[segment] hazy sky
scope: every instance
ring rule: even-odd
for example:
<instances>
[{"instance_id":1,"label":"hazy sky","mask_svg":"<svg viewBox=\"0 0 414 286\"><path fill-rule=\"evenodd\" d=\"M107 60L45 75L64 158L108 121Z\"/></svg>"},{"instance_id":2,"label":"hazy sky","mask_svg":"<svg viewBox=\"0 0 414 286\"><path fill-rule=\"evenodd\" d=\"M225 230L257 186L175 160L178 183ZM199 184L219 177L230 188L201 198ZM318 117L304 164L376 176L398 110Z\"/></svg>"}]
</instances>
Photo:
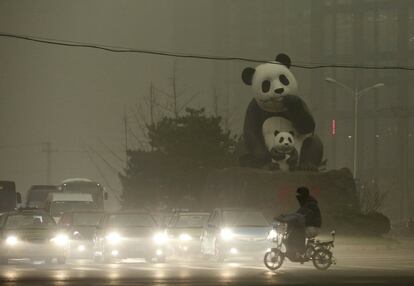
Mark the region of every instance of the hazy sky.
<instances>
[{"instance_id":1,"label":"hazy sky","mask_svg":"<svg viewBox=\"0 0 414 286\"><path fill-rule=\"evenodd\" d=\"M124 132L122 119L125 109L128 116L128 124L132 129L137 128L132 115L134 105L148 95L151 80L160 89L171 92L172 58L133 54L114 54L97 50L51 46L14 39L0 38L0 179L15 180L19 191L24 192L32 184L46 183L46 153L42 152L42 142L50 141L52 145L52 183L57 183L68 177L88 177L104 183L101 176L85 151L89 145L97 150L116 168L121 170L123 163L113 157L99 141L104 142L124 158ZM147 49L206 54L213 54L228 44L220 42L220 36L226 43L225 31L218 36L213 33L212 25L217 25L206 11L217 8L212 1L102 1L13 1L0 1L0 31L56 39ZM178 59L176 63L178 89L182 94L182 101L198 93L192 106L212 108L212 96L214 88L209 80L219 63ZM120 191L117 175L98 156L91 154L112 186ZM244 108L250 98L245 98L236 108ZM235 75L229 83L239 84L239 75ZM135 139L130 135L129 146L137 146ZM226 17L225 11L216 11L221 18Z\"/></svg>"}]
</instances>

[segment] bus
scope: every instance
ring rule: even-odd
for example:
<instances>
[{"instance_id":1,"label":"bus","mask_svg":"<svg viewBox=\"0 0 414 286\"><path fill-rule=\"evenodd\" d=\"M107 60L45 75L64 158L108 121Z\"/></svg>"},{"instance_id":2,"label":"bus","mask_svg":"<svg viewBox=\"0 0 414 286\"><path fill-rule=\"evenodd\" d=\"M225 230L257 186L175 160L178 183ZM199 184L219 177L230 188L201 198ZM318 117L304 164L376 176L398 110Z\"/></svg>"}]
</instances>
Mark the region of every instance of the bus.
<instances>
[{"instance_id":1,"label":"bus","mask_svg":"<svg viewBox=\"0 0 414 286\"><path fill-rule=\"evenodd\" d=\"M21 194L17 192L16 191L15 182L13 181L0 181L0 213L5 212L12 211L16 209L17 208L17 204L21 204Z\"/></svg>"},{"instance_id":2,"label":"bus","mask_svg":"<svg viewBox=\"0 0 414 286\"><path fill-rule=\"evenodd\" d=\"M104 190L102 185L94 181L88 179L80 178L73 178L62 181L58 188L59 191L63 192L91 194L94 202L97 208L103 210L104 208L104 200L108 200L108 194Z\"/></svg>"},{"instance_id":3,"label":"bus","mask_svg":"<svg viewBox=\"0 0 414 286\"><path fill-rule=\"evenodd\" d=\"M56 185L32 185L30 189L29 189L27 193L27 197L26 206L30 208L44 208L49 193L54 193L58 192L58 189Z\"/></svg>"}]
</instances>

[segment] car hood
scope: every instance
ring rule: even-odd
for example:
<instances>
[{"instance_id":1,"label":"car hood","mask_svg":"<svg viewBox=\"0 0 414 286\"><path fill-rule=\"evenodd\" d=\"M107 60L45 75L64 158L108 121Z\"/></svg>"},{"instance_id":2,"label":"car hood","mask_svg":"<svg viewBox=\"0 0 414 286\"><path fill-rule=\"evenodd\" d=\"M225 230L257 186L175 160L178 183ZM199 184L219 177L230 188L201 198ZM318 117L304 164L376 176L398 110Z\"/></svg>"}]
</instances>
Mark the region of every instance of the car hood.
<instances>
[{"instance_id":1,"label":"car hood","mask_svg":"<svg viewBox=\"0 0 414 286\"><path fill-rule=\"evenodd\" d=\"M82 240L83 239L92 240L94 237L97 231L97 228L93 226L74 226L72 232L72 237L77 238ZM79 235L75 235L76 232L79 232Z\"/></svg>"},{"instance_id":2,"label":"car hood","mask_svg":"<svg viewBox=\"0 0 414 286\"><path fill-rule=\"evenodd\" d=\"M112 227L114 228L110 228L106 229L106 234L113 232L119 233L122 237L128 238L141 237L151 237L160 230L157 229L152 227L137 227L119 228Z\"/></svg>"},{"instance_id":3,"label":"car hood","mask_svg":"<svg viewBox=\"0 0 414 286\"><path fill-rule=\"evenodd\" d=\"M10 236L11 235L16 236L19 240L26 241L38 241L47 240L53 238L57 231L57 229L50 229L35 228L31 229L10 229L5 231L4 233L4 237Z\"/></svg>"},{"instance_id":4,"label":"car hood","mask_svg":"<svg viewBox=\"0 0 414 286\"><path fill-rule=\"evenodd\" d=\"M171 228L167 229L168 235L174 237L172 238L177 238L182 234L187 234L194 238L200 238L201 235L203 231L203 228L201 227L199 228Z\"/></svg>"},{"instance_id":5,"label":"car hood","mask_svg":"<svg viewBox=\"0 0 414 286\"><path fill-rule=\"evenodd\" d=\"M269 226L267 227L228 227L228 229L230 229L234 235L235 240L236 239L245 240L255 240L266 239L270 230L273 229Z\"/></svg>"}]
</instances>

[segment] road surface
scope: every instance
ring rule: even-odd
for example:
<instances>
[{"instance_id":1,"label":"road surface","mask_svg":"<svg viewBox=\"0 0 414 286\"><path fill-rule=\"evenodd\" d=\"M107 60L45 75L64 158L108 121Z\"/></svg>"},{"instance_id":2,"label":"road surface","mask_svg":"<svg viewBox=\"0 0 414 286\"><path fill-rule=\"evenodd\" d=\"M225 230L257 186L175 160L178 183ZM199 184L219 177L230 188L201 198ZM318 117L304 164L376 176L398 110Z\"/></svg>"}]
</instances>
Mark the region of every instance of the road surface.
<instances>
[{"instance_id":1,"label":"road surface","mask_svg":"<svg viewBox=\"0 0 414 286\"><path fill-rule=\"evenodd\" d=\"M0 266L0 285L7 285L322 285L414 285L414 252L412 248L402 248L383 250L373 249L355 251L343 249L336 253L337 265L333 265L328 271L318 271L309 263L303 265L288 262L276 273L267 270L260 261L244 260L237 260L220 263L198 260L170 260L166 263L160 264L155 263L149 264L139 260L129 260L111 264L95 264L91 261L85 260L69 260L66 265L47 265L40 262L18 261L11 261L9 265Z\"/></svg>"}]
</instances>

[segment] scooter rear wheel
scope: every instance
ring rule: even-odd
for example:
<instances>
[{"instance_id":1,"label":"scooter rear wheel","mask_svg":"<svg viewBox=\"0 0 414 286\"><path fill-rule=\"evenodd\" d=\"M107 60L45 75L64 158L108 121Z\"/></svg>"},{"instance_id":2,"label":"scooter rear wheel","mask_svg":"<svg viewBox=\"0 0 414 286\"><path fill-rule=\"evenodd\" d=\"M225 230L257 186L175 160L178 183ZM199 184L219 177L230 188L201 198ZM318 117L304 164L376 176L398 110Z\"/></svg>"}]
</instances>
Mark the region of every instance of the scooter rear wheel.
<instances>
[{"instance_id":1,"label":"scooter rear wheel","mask_svg":"<svg viewBox=\"0 0 414 286\"><path fill-rule=\"evenodd\" d=\"M327 249L321 248L316 250L315 251L312 258L313 265L314 265L316 269L321 270L327 270L332 264L332 252Z\"/></svg>"},{"instance_id":2,"label":"scooter rear wheel","mask_svg":"<svg viewBox=\"0 0 414 286\"><path fill-rule=\"evenodd\" d=\"M284 255L279 249L272 249L272 250L266 253L264 257L264 263L266 267L270 270L274 271L280 268L282 265L284 261L285 256Z\"/></svg>"}]
</instances>

